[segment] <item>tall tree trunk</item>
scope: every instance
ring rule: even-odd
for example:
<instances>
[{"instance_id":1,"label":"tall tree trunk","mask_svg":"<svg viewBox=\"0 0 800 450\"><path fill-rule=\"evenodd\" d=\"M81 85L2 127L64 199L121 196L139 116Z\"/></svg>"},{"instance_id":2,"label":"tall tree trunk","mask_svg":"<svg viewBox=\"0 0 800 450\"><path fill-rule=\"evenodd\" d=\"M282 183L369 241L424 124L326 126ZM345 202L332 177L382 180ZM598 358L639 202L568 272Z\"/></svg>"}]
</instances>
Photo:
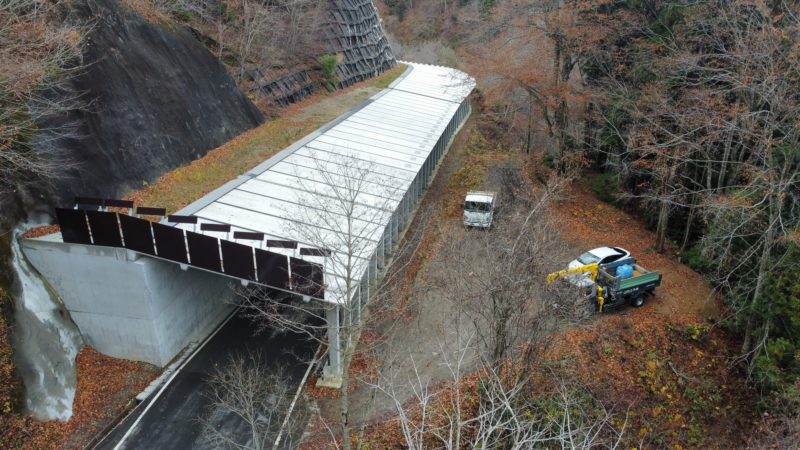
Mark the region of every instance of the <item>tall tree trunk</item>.
<instances>
[{"instance_id":1,"label":"tall tree trunk","mask_svg":"<svg viewBox=\"0 0 800 450\"><path fill-rule=\"evenodd\" d=\"M555 30L550 36L553 41L554 51L552 65L553 74L552 75L552 81L554 92L558 93L561 82L561 62L563 47L563 36L559 30ZM554 109L554 132L555 144L558 160L556 167L562 173L564 169L563 162L564 150L562 127L562 102L559 102Z\"/></svg>"},{"instance_id":2,"label":"tall tree trunk","mask_svg":"<svg viewBox=\"0 0 800 450\"><path fill-rule=\"evenodd\" d=\"M534 108L533 99L530 93L529 98L528 115L525 145L525 153L530 155L531 151L532 143L533 127L534 123L533 118L533 110Z\"/></svg>"},{"instance_id":3,"label":"tall tree trunk","mask_svg":"<svg viewBox=\"0 0 800 450\"><path fill-rule=\"evenodd\" d=\"M775 239L777 222L780 212L779 204L782 191L775 192L781 188L775 179L775 171L772 166L773 161L772 154L772 147L768 145L765 154L765 165L767 169L767 176L769 184L768 203L767 228L764 234L762 251L759 262L755 288L753 292L752 297L746 311L744 313L747 318L743 342L741 351L744 355L752 350L752 335L756 324L755 309L756 305L762 294L765 280L768 270L772 247Z\"/></svg>"},{"instance_id":4,"label":"tall tree trunk","mask_svg":"<svg viewBox=\"0 0 800 450\"><path fill-rule=\"evenodd\" d=\"M692 224L693 223L696 210L696 194L693 194L691 203L681 244L679 252L682 255L686 248L688 244L690 236Z\"/></svg>"},{"instance_id":5,"label":"tall tree trunk","mask_svg":"<svg viewBox=\"0 0 800 450\"><path fill-rule=\"evenodd\" d=\"M562 173L566 170L564 159L566 155L568 146L566 136L567 136L568 120L568 106L565 99L561 98L556 109L555 114L556 134L557 146L559 154L559 166Z\"/></svg>"},{"instance_id":6,"label":"tall tree trunk","mask_svg":"<svg viewBox=\"0 0 800 450\"><path fill-rule=\"evenodd\" d=\"M755 326L755 316L754 312L757 301L762 295L764 283L768 270L769 262L771 255L772 240L774 239L774 228L771 223L766 232L761 256L759 262L755 288L750 301L744 314L747 318L741 351L743 355L751 351L752 336Z\"/></svg>"},{"instance_id":7,"label":"tall tree trunk","mask_svg":"<svg viewBox=\"0 0 800 450\"><path fill-rule=\"evenodd\" d=\"M661 188L660 204L656 230L656 252L661 253L665 252L666 234L668 226L670 207L668 196L671 188L673 179L675 175L677 163L667 161L668 166L666 177Z\"/></svg>"},{"instance_id":8,"label":"tall tree trunk","mask_svg":"<svg viewBox=\"0 0 800 450\"><path fill-rule=\"evenodd\" d=\"M666 199L661 199L656 231L656 252L663 253L665 249L666 237L666 233L669 215L669 204Z\"/></svg>"},{"instance_id":9,"label":"tall tree trunk","mask_svg":"<svg viewBox=\"0 0 800 450\"><path fill-rule=\"evenodd\" d=\"M732 145L733 133L729 132L726 140L722 157L720 164L719 174L717 182L717 191L721 191L725 186L725 180L727 168L727 164L730 157L731 149Z\"/></svg>"},{"instance_id":10,"label":"tall tree trunk","mask_svg":"<svg viewBox=\"0 0 800 450\"><path fill-rule=\"evenodd\" d=\"M342 432L342 445L344 450L351 450L351 440L349 426L349 377L348 373L349 363L350 362L348 358L342 358L345 359L342 371L342 377L340 403L340 413Z\"/></svg>"}]
</instances>

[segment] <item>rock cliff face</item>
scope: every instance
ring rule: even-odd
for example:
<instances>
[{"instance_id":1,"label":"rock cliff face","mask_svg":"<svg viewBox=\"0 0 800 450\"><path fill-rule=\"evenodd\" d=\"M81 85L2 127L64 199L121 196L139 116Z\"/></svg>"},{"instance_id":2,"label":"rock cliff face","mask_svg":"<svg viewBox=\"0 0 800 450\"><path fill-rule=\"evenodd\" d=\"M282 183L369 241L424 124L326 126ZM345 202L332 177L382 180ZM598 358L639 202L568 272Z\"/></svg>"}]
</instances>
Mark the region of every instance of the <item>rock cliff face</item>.
<instances>
[{"instance_id":1,"label":"rock cliff face","mask_svg":"<svg viewBox=\"0 0 800 450\"><path fill-rule=\"evenodd\" d=\"M75 2L76 14L82 19L89 19L93 25L83 56L86 69L72 83L75 90L82 93L89 106L84 110L77 110L60 119L77 125L79 138L51 140L52 136L43 136L39 145L55 145L75 165L66 168L63 179L57 180L56 199L66 203L74 195L115 196L152 180L168 170L197 158L242 132L264 122L262 114L238 88L221 63L200 44L189 31L180 27L169 28L151 23L114 0L80 0Z\"/></svg>"}]
</instances>

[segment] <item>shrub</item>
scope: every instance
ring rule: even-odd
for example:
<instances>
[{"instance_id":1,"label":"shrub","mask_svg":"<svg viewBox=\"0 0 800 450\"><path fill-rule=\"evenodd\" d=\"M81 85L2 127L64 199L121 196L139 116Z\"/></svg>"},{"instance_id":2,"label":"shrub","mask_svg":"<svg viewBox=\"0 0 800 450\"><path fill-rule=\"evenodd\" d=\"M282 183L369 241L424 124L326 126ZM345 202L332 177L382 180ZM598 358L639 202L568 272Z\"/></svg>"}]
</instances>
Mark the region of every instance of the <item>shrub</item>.
<instances>
[{"instance_id":1,"label":"shrub","mask_svg":"<svg viewBox=\"0 0 800 450\"><path fill-rule=\"evenodd\" d=\"M453 187L459 187L469 189L467 190L477 189L482 185L484 178L485 170L480 164L471 164L460 168L454 173L449 183Z\"/></svg>"},{"instance_id":2,"label":"shrub","mask_svg":"<svg viewBox=\"0 0 800 450\"><path fill-rule=\"evenodd\" d=\"M551 153L548 152L543 155L542 160L543 165L544 165L549 168L554 169L556 168L557 162L557 157Z\"/></svg>"},{"instance_id":3,"label":"shrub","mask_svg":"<svg viewBox=\"0 0 800 450\"><path fill-rule=\"evenodd\" d=\"M614 203L617 199L616 194L618 186L618 175L615 173L604 173L591 178L591 189L595 196L602 201L609 203Z\"/></svg>"},{"instance_id":4,"label":"shrub","mask_svg":"<svg viewBox=\"0 0 800 450\"><path fill-rule=\"evenodd\" d=\"M335 84L337 81L336 70L338 63L338 57L334 54L330 54L319 57L319 60L321 71L325 86L330 91L335 90Z\"/></svg>"},{"instance_id":5,"label":"shrub","mask_svg":"<svg viewBox=\"0 0 800 450\"><path fill-rule=\"evenodd\" d=\"M712 269L712 261L703 254L702 246L700 244L693 246L683 252L682 259L689 267L698 272L707 272Z\"/></svg>"},{"instance_id":6,"label":"shrub","mask_svg":"<svg viewBox=\"0 0 800 450\"><path fill-rule=\"evenodd\" d=\"M700 342L705 341L711 331L711 327L707 324L701 323L699 324L689 324L685 327L684 331L684 335L687 339Z\"/></svg>"},{"instance_id":7,"label":"shrub","mask_svg":"<svg viewBox=\"0 0 800 450\"><path fill-rule=\"evenodd\" d=\"M191 12L190 11L183 8L177 8L173 13L174 17L178 19L179 20L186 22L191 21L193 17Z\"/></svg>"},{"instance_id":8,"label":"shrub","mask_svg":"<svg viewBox=\"0 0 800 450\"><path fill-rule=\"evenodd\" d=\"M496 6L497 0L480 0L479 5L480 12L483 14L489 14L494 7Z\"/></svg>"}]
</instances>

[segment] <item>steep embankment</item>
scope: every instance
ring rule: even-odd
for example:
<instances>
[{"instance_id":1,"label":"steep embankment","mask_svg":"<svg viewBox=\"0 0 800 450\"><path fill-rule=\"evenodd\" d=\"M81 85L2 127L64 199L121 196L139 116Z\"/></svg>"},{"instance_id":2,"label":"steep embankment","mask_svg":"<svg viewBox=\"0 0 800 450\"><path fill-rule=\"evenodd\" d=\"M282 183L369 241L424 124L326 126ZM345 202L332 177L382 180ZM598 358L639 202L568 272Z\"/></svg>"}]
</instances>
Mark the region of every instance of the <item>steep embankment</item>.
<instances>
[{"instance_id":1,"label":"steep embankment","mask_svg":"<svg viewBox=\"0 0 800 450\"><path fill-rule=\"evenodd\" d=\"M222 64L184 28L152 23L113 0L73 0L63 20L86 25L90 30L80 49L82 67L77 76L64 82L81 97L80 106L63 114L42 116L37 123L40 134L30 142L42 155L55 155L47 164L63 159L70 163L66 166L59 166L55 177L15 188L0 200L0 241L0 302L0 425L0 448L53 448L79 429L88 434L116 415L129 398L147 379L133 381L138 365L124 366L101 356L88 358L102 368L105 377L78 377L77 413L70 422L41 424L23 415L25 400L35 393L36 377L25 376L26 396L19 387L17 376L44 370L57 379L75 380L75 365L56 363L56 367L33 367L23 372L20 361L29 361L42 348L58 348L58 328L50 336L36 332L35 320L20 320L29 307L20 294L20 289L27 289L6 263L13 222L36 206L66 204L73 195L118 196L167 171L195 159L239 134L263 122L263 115L239 89ZM1 324L8 324L17 339L14 349L15 371L7 329ZM7 294L12 292L17 309L16 319L12 320ZM52 100L70 94L65 90L45 90ZM57 302L47 300L39 309L58 312ZM58 133L66 129L76 129L76 133L67 137ZM36 24L46 28L51 24L38 17ZM67 395L64 412L71 408L72 398ZM123 395L114 390L119 386L131 389ZM12 207L12 195L22 201ZM38 41L32 38L28 44L35 46ZM74 73L70 72L59 76L64 79ZM44 327L51 326L46 320L40 324Z\"/></svg>"},{"instance_id":2,"label":"steep embankment","mask_svg":"<svg viewBox=\"0 0 800 450\"><path fill-rule=\"evenodd\" d=\"M263 115L239 89L222 64L197 41L189 31L181 27L167 27L148 22L138 14L122 6L115 0L82 0L75 3L75 14L93 24L83 55L85 69L71 83L87 102L87 108L74 110L61 120L78 122L78 137L48 142L51 136L40 138L40 145L56 145L73 165L66 169L63 178L57 181L57 198L63 201L76 194L114 196L154 179L169 169L197 158L242 132L263 122Z\"/></svg>"}]
</instances>

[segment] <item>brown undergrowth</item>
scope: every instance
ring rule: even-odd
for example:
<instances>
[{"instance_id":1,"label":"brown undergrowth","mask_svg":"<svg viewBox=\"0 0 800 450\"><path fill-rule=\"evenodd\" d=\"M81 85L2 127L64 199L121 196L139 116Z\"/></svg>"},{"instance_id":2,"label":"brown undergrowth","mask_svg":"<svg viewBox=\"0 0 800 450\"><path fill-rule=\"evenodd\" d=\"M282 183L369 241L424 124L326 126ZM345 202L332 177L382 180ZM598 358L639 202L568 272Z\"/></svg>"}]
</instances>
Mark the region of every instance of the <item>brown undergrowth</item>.
<instances>
[{"instance_id":1,"label":"brown undergrowth","mask_svg":"<svg viewBox=\"0 0 800 450\"><path fill-rule=\"evenodd\" d=\"M623 448L736 448L749 440L749 430L757 429L761 419L756 412L756 394L748 387L745 376L737 365L738 341L716 323L722 313L722 307L709 285L702 277L677 261L673 252L658 254L652 250L653 235L640 220L594 198L585 186L577 182L550 211L561 224L561 238L587 249L603 245L621 246L629 249L642 265L663 272L664 282L653 299L641 308L630 308L593 317L588 324L554 335L530 370L526 401L536 405L545 405L557 382L579 386L612 412L615 429L624 431ZM396 416L375 419L365 433L365 445L370 448L393 448L405 442ZM471 400L480 389L480 376L472 373L456 385L441 385L441 405L429 407L429 420L437 420L435 410L445 408L456 388L465 394L464 408L475 407ZM456 201L462 189L456 177L450 177L443 202L453 202L453 207L440 209L452 220L458 211ZM412 418L420 413L419 408L409 404L406 412ZM430 247L441 238L432 231Z\"/></svg>"},{"instance_id":2,"label":"brown undergrowth","mask_svg":"<svg viewBox=\"0 0 800 450\"><path fill-rule=\"evenodd\" d=\"M147 364L117 359L106 356L87 346L80 351L77 357L77 388L73 406L73 415L67 422L57 421L39 422L28 416L24 416L14 411L6 412L0 416L0 449L81 449L97 433L110 424L125 407L130 404L131 399L145 388L157 375L158 369Z\"/></svg>"}]
</instances>

